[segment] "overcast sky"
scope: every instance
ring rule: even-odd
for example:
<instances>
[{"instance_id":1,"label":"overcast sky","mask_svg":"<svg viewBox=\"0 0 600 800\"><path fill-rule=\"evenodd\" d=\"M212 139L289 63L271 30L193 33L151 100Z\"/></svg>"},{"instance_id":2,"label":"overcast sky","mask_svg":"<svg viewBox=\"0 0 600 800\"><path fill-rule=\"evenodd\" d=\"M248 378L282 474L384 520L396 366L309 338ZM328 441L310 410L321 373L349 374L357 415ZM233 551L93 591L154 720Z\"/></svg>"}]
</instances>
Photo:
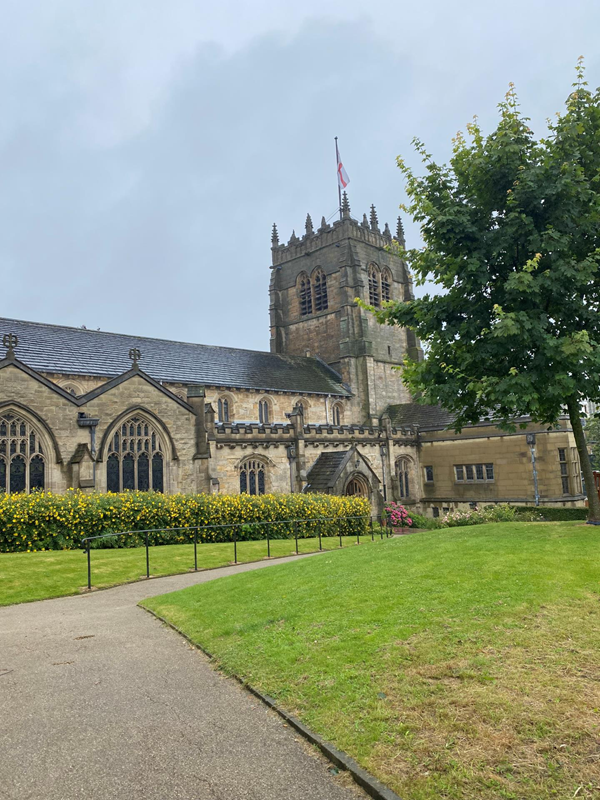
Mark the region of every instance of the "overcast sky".
<instances>
[{"instance_id":1,"label":"overcast sky","mask_svg":"<svg viewBox=\"0 0 600 800\"><path fill-rule=\"evenodd\" d=\"M476 113L487 131L497 122L497 107L510 81L515 81L522 105L540 133L546 118L560 109L570 88L578 55L585 55L590 85L600 85L600 3L596 0L505 0L501 3L478 0L384 0L222 1L180 0L0 0L0 224L1 316L213 344L268 349L268 293L271 225L277 221L282 241L303 230L307 210L316 223L336 211L337 197L333 136L337 135L350 182L351 213L358 218L375 202L381 222L393 224L405 191L394 159L399 153L416 165L410 141L417 135L439 161L448 158L451 138ZM417 240L418 230L406 222L409 245Z\"/></svg>"}]
</instances>

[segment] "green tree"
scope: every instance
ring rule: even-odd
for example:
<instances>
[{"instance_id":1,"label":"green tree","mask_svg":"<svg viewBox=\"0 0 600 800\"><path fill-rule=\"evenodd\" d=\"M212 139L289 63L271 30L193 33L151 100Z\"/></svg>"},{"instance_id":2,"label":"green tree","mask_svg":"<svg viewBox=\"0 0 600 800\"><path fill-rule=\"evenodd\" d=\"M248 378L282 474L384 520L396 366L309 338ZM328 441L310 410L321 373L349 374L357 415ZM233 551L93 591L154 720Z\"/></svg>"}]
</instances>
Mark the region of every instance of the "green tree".
<instances>
[{"instance_id":1,"label":"green tree","mask_svg":"<svg viewBox=\"0 0 600 800\"><path fill-rule=\"evenodd\" d=\"M581 58L575 82L564 112L548 123L548 136L537 140L520 111L512 83L500 110L498 129L486 137L476 120L467 127L468 137L457 135L449 165L437 165L418 139L414 143L427 169L418 177L400 157L397 162L407 181L408 204L405 208L421 226L424 248L404 251L418 282L433 281L441 292L374 312L381 323L411 327L422 339L426 354L422 362L407 361L403 369L406 385L425 402L438 403L457 414L456 429L482 419L493 419L506 429L515 429L514 419L529 415L533 421L553 426L567 409L575 437L589 499L589 522L600 522L600 510L580 417L580 403L585 398L600 401L600 90L588 91Z\"/></svg>"}]
</instances>

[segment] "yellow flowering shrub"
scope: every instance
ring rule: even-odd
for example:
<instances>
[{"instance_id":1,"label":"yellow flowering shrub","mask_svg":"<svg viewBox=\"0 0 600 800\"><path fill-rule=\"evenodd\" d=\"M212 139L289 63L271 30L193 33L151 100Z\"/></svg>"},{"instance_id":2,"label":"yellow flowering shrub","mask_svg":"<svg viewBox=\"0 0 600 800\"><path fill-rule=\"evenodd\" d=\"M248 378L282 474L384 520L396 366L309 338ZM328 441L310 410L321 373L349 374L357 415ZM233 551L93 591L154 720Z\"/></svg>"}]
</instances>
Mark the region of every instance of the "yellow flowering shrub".
<instances>
[{"instance_id":1,"label":"yellow flowering shrub","mask_svg":"<svg viewBox=\"0 0 600 800\"><path fill-rule=\"evenodd\" d=\"M138 532L150 529L171 529L168 533L149 533L151 544L191 541L196 534L198 542L212 542L266 538L266 525L253 523L271 523L268 528L270 538L300 537L350 535L367 532L370 505L365 498L314 494L228 495L167 495L151 492L96 493L90 494L74 491L63 494L42 491L29 494L0 495L0 552L31 551L78 548L85 537L121 532L133 532L128 536L93 541L94 547L128 547L138 545L143 539Z\"/></svg>"}]
</instances>

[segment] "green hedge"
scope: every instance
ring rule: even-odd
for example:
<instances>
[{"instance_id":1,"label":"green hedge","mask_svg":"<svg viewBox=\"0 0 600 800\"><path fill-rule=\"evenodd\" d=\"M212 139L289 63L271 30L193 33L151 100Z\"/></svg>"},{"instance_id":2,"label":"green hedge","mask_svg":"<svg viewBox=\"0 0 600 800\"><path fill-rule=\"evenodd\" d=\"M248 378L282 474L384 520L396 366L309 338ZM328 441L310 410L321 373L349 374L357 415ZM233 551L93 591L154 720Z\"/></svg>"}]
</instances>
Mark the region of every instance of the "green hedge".
<instances>
[{"instance_id":1,"label":"green hedge","mask_svg":"<svg viewBox=\"0 0 600 800\"><path fill-rule=\"evenodd\" d=\"M199 526L197 536L198 542L214 542L266 538L266 526L251 523L269 522L269 537L275 538L300 537L350 535L367 532L370 504L363 498L313 494L265 495L259 497L247 495L166 495L150 492L126 492L119 494L84 494L74 490L62 495L45 492L0 496L0 552L12 552L79 548L82 538L110 533L133 531L132 535L94 541L93 547L130 547L139 545L145 538L134 531L159 528L182 529L168 533L150 533L150 544L163 544L193 540L194 532L191 528ZM290 520L306 520L295 525Z\"/></svg>"},{"instance_id":2,"label":"green hedge","mask_svg":"<svg viewBox=\"0 0 600 800\"><path fill-rule=\"evenodd\" d=\"M526 506L516 506L514 507L518 514L525 513L534 515L546 521L560 521L587 520L588 516L588 508L548 507L542 506L538 507Z\"/></svg>"}]
</instances>

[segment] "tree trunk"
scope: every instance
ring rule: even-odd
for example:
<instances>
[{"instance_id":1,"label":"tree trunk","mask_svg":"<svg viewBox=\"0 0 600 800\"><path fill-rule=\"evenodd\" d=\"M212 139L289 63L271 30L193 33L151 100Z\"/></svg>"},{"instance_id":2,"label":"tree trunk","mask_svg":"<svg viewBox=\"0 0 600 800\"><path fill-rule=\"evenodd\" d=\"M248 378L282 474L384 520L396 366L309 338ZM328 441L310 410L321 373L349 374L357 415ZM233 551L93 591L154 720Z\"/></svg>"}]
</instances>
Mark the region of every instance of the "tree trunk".
<instances>
[{"instance_id":1,"label":"tree trunk","mask_svg":"<svg viewBox=\"0 0 600 800\"><path fill-rule=\"evenodd\" d=\"M588 523L600 525L600 501L594 480L593 472L589 456L583 427L581 422L579 400L575 397L570 397L567 403L568 412L577 447L588 500Z\"/></svg>"}]
</instances>

